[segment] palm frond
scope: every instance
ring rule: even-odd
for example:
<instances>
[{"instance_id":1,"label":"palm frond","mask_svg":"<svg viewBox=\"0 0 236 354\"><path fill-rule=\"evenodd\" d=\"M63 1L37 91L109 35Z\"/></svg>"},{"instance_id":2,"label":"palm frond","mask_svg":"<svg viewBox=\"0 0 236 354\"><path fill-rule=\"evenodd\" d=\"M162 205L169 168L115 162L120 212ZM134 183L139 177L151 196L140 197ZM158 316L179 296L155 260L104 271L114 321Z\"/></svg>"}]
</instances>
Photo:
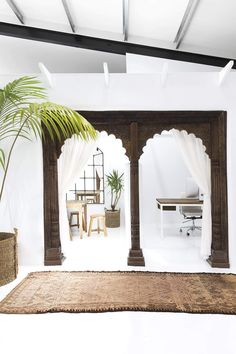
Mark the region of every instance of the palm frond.
<instances>
[{"instance_id":1,"label":"palm frond","mask_svg":"<svg viewBox=\"0 0 236 354\"><path fill-rule=\"evenodd\" d=\"M29 109L31 116L30 125L32 121L32 124L39 129L43 127L48 131L50 136L54 140L56 136L60 141L64 138L68 138L75 134L79 135L83 140L95 139L97 135L96 131L88 121L77 112L65 106L50 102L45 102L40 104L34 103L30 105ZM40 136L44 136L42 130Z\"/></svg>"},{"instance_id":2,"label":"palm frond","mask_svg":"<svg viewBox=\"0 0 236 354\"><path fill-rule=\"evenodd\" d=\"M0 89L0 141L9 137L14 137L7 157L5 157L4 151L0 149L0 165L4 170L4 176L0 191L0 201L1 199L12 152L18 138L20 137L31 140L32 134L37 138L44 138L45 129L52 140L59 139L57 140L67 139L76 133L82 140L95 139L97 134L96 131L88 121L77 112L65 106L50 102L37 103L37 101L46 98L45 91L40 82L34 77L29 77L25 76L11 82L2 89Z\"/></svg>"},{"instance_id":3,"label":"palm frond","mask_svg":"<svg viewBox=\"0 0 236 354\"><path fill-rule=\"evenodd\" d=\"M5 154L3 149L1 147L0 149L0 166L1 166L4 171L5 169Z\"/></svg>"},{"instance_id":4,"label":"palm frond","mask_svg":"<svg viewBox=\"0 0 236 354\"><path fill-rule=\"evenodd\" d=\"M21 117L25 115L26 111L31 100L44 99L46 98L45 89L40 86L40 82L34 77L29 77L25 76L11 82L7 84L4 88L0 90L0 132L1 140L9 136L9 126L11 135L12 131L11 129L13 125L18 129L20 125L21 121Z\"/></svg>"}]
</instances>

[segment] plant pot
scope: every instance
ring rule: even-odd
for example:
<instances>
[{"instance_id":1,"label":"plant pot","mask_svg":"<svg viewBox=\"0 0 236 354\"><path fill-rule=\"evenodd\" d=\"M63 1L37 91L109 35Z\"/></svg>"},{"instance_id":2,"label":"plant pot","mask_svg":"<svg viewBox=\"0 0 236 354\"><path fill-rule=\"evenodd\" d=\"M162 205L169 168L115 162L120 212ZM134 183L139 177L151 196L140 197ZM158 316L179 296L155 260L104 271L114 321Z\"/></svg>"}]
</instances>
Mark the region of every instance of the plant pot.
<instances>
[{"instance_id":1,"label":"plant pot","mask_svg":"<svg viewBox=\"0 0 236 354\"><path fill-rule=\"evenodd\" d=\"M121 227L120 226L120 209L118 210L113 210L115 211L105 209L105 219L106 227L111 228Z\"/></svg>"},{"instance_id":2,"label":"plant pot","mask_svg":"<svg viewBox=\"0 0 236 354\"><path fill-rule=\"evenodd\" d=\"M18 267L17 236L17 231L15 228L15 233L10 233L0 232L0 286L4 285L16 279L18 271Z\"/></svg>"}]
</instances>

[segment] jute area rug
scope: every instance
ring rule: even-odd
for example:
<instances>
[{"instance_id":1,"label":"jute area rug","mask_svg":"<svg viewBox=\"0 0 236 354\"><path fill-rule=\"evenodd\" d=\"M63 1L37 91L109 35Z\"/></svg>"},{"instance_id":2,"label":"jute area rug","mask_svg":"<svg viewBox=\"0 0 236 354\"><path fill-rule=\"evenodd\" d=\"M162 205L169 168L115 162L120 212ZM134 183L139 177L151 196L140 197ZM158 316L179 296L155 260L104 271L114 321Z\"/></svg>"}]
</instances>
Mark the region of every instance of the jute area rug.
<instances>
[{"instance_id":1,"label":"jute area rug","mask_svg":"<svg viewBox=\"0 0 236 354\"><path fill-rule=\"evenodd\" d=\"M49 271L30 273L0 304L0 313L15 313L28 314L54 312L95 312L118 311L155 311L201 313L236 314L236 275L230 274L200 273L169 273L143 272L84 272Z\"/></svg>"}]
</instances>

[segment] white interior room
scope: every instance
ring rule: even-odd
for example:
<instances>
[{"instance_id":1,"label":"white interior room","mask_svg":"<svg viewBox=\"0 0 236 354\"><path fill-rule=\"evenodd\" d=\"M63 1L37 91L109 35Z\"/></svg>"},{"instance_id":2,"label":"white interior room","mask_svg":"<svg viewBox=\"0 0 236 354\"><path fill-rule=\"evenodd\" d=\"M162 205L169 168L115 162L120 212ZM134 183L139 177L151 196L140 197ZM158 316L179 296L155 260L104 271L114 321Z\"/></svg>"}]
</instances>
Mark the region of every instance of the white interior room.
<instances>
[{"instance_id":1,"label":"white interior room","mask_svg":"<svg viewBox=\"0 0 236 354\"><path fill-rule=\"evenodd\" d=\"M235 211L236 187L236 76L234 63L226 64L236 57L235 41L236 37L235 24L236 3L232 0L225 4L219 0L198 0L180 38L176 37L190 2L186 0L174 1L123 1L117 0L110 6L109 0L67 1L76 28L74 33L60 0L41 1L15 0L19 14L5 1L0 2L0 89L9 82L23 75L36 76L47 89L49 100L72 108L78 111L227 111L227 185L228 193L229 269L212 268L200 254L201 230L196 230L187 236L185 231L178 232L184 220L178 209L164 214L164 238L160 234L160 212L157 207L156 198L181 198L188 188L188 183L192 178L176 141L171 134L165 131L147 141L139 161L140 240L145 260L145 267L131 267L126 264L130 243L130 164L121 140L102 131L96 145L104 154L104 176L114 169L124 174L124 189L119 202L121 213L121 227L113 229L108 228L108 236L94 232L90 238L85 231L81 240L76 228L72 228L72 241L67 228L67 233L61 233L62 250L66 258L61 266L44 267L43 155L41 141L19 139L13 154L5 190L8 203L1 201L1 228L18 227L19 274L16 280L0 288L0 301L30 272L45 270L93 270L177 272L236 273L236 224ZM55 352L59 354L72 351L123 354L146 353L184 354L235 353L235 341L236 319L234 315L174 313L168 312L124 312L111 313L49 313L42 315L12 315L0 314L1 347L4 353L40 353ZM97 47L88 49L18 37L15 33L7 35L4 23L53 30L58 32L99 38L169 50L175 53L190 53L191 61L174 57L158 57L133 52L129 47L122 53L99 51ZM88 205L88 221L92 213L103 213L105 207L109 208L110 194L105 187L105 203ZM207 56L208 64L193 59L195 54ZM67 192L68 198L73 199L74 180ZM211 58L225 59L225 65L220 65ZM124 10L124 3L129 3L128 14Z\"/></svg>"},{"instance_id":2,"label":"white interior room","mask_svg":"<svg viewBox=\"0 0 236 354\"><path fill-rule=\"evenodd\" d=\"M129 195L130 191L129 180L129 159L125 154L125 150L120 139L118 139L113 135L109 135L103 130L93 144L92 151L89 151L88 159L82 171L77 176L70 188L66 194L67 201L75 200L76 189L84 192L84 190L94 190L93 180L87 178L94 174L96 184L96 172L99 176L100 181L99 192L101 189L99 201L95 200L87 201L87 230L84 229L80 239L79 226L73 226L71 228L71 238L69 237L67 225L61 225L61 239L63 252L66 258L64 264L66 267L87 269L92 267L99 268L111 264L119 266L120 262L126 259L130 241L130 200ZM93 231L89 237L89 226L90 216L98 213L103 215L105 209L110 209L111 197L111 191L107 184L106 176L114 170L118 171L119 175L123 175L123 187L118 206L120 210L120 226L113 228L107 227L107 237L102 229L100 233ZM93 156L102 153L102 157L95 159L93 167ZM93 229L97 229L97 220L93 221ZM72 222L75 225L77 221L74 215ZM67 216L69 216L70 211L74 209L67 209ZM87 175L86 186L83 182ZM69 222L67 217L65 221L65 223ZM95 173L91 172L93 168Z\"/></svg>"},{"instance_id":3,"label":"white interior room","mask_svg":"<svg viewBox=\"0 0 236 354\"><path fill-rule=\"evenodd\" d=\"M184 267L206 268L205 259L201 257L200 246L201 230L190 231L187 236L187 228L180 232L184 219L179 209L164 214L164 238L161 234L161 216L157 207L156 198L181 198L193 191L198 197L199 189L187 168L177 142L171 132L164 131L161 135L157 135L152 139L148 140L140 160L140 209L141 243L145 253L149 255L146 259L150 267L158 266L166 270L174 264ZM124 174L124 189L119 202L121 213L120 228L108 228L108 237L104 237L104 231L99 234L95 230L89 238L87 230L83 230L82 238L80 238L79 229L75 215L72 220L75 226L71 226L72 240L68 234L68 229L61 225L61 238L63 253L66 258L64 266L87 269L91 267L100 267L102 262L113 263L115 259L113 252L116 248L117 261L125 261L127 254L127 250L130 246L130 175L129 160L126 155L120 139L116 139L114 135L108 136L106 132L102 132L95 144L86 165L66 194L67 200L74 200L76 190L93 189L92 185L84 187L84 179L85 173L91 173L92 155L97 153L97 147L103 154L104 171L95 166L104 180L104 186L100 185L104 190L104 197L101 193L100 203L87 203L87 227L92 213L103 213L105 208L110 209L111 194L106 182L106 177L112 170L117 169L120 174ZM197 220L195 224L201 227L201 220ZM186 226L191 226L191 220L189 220ZM69 212L65 221L67 224L69 216ZM99 249L99 260L96 255Z\"/></svg>"},{"instance_id":4,"label":"white interior room","mask_svg":"<svg viewBox=\"0 0 236 354\"><path fill-rule=\"evenodd\" d=\"M161 232L161 213L157 206L156 198L179 198L184 197L192 192L198 197L199 190L190 173L187 167L177 142L171 132L164 131L161 135L157 135L152 139L148 140L140 159L140 199L141 231L141 242L143 247L150 257L148 260L150 266L153 260L157 259L160 265L163 264L163 267L168 267L176 263L182 264L199 267L199 269L204 266L205 260L201 257L200 250L200 246L201 230L191 230L187 236L188 228L192 224L190 219L186 224L182 224L185 220L178 207L174 211L164 212L163 219L163 236ZM201 226L201 220L196 220L196 225ZM181 227L188 225L180 232Z\"/></svg>"}]
</instances>

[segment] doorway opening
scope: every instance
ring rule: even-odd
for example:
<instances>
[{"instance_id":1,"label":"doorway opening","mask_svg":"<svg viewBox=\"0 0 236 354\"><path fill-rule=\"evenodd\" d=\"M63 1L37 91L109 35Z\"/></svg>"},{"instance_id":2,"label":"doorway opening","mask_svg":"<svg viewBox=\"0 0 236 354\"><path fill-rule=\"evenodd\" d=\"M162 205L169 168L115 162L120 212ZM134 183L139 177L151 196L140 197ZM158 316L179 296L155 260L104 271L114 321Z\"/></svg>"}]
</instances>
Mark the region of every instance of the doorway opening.
<instances>
[{"instance_id":1,"label":"doorway opening","mask_svg":"<svg viewBox=\"0 0 236 354\"><path fill-rule=\"evenodd\" d=\"M63 217L60 205L60 226L61 244L65 258L64 266L73 269L106 269L120 267L122 258L125 266L125 261L129 238L127 238L127 230L129 210L129 160L127 156L121 140L112 135L108 135L105 131L102 131L88 155L86 163L80 173L75 176L68 187L66 193L67 215L66 221ZM111 197L111 192L107 182L107 176L115 169L122 178L123 188L116 208L120 210L120 227L106 227L106 234L105 232L102 218L96 217L99 215L105 215L105 209L110 209ZM80 211L83 215L82 224L82 234L80 227L81 227L78 216L77 202L84 207ZM95 184L99 176L100 182L100 187ZM62 147L62 155L59 156L59 161L65 151ZM74 158L73 164L80 164ZM69 222L69 230L67 225L62 225ZM60 176L59 177L59 192L60 190ZM99 198L95 193L99 191ZM58 172L60 173L60 162ZM85 184L85 178L88 179ZM89 187L84 190L85 186Z\"/></svg>"},{"instance_id":2,"label":"doorway opening","mask_svg":"<svg viewBox=\"0 0 236 354\"><path fill-rule=\"evenodd\" d=\"M139 189L140 199L140 233L141 241L146 257L146 261L149 265L164 271L169 270L175 270L188 269L191 271L207 270L208 268L204 258L201 253L203 194L197 183L194 179L191 173L194 166L202 161L197 161L197 151L193 151L191 158L196 160L193 166L187 166L185 152L181 150L181 146L171 130L155 135L147 141L139 161L139 167L140 185ZM193 144L193 150L196 142L201 149L203 162L208 159L202 141L191 134L188 134L189 142ZM209 169L209 181L210 179L210 163L205 167ZM180 136L185 132L177 132ZM210 239L209 241L209 255L210 253ZM213 227L210 223L210 229Z\"/></svg>"}]
</instances>

